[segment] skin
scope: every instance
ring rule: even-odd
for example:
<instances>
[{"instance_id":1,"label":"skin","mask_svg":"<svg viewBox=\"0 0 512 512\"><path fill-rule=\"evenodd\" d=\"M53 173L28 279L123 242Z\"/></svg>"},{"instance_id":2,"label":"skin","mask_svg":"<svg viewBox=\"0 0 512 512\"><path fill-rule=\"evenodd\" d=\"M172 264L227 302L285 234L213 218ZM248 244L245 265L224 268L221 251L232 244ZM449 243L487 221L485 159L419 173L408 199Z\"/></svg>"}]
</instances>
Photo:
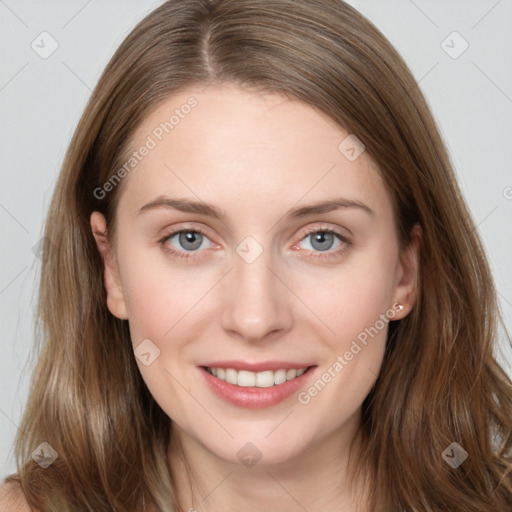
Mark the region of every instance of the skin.
<instances>
[{"instance_id":1,"label":"skin","mask_svg":"<svg viewBox=\"0 0 512 512\"><path fill-rule=\"evenodd\" d=\"M261 409L238 408L215 396L199 377L197 366L212 360L235 359L251 361L280 360L317 364L316 377L327 371L350 347L353 340L398 301L405 307L393 317L395 321L407 315L415 302L420 231L414 229L411 245L400 250L392 213L392 202L374 163L365 152L351 163L337 148L348 134L317 109L275 93L255 93L227 84L206 89L190 88L166 100L141 123L134 137L134 148L140 147L155 128L193 95L199 103L125 178L117 212L117 238L114 246L105 235L105 219L98 211L91 214L91 227L104 260L108 308L117 318L128 319L134 348L148 337L161 353L148 367L136 360L149 391L172 420L172 435L181 441L186 457L195 474L191 493L180 459L169 449L170 466L176 473L184 509L238 511L285 510L289 511L366 510L364 487L359 508L347 481L353 468L348 463L348 449L361 417L361 405L377 379L384 353L387 325L306 405L300 404L296 394L272 407ZM224 210L224 222L206 215L159 208L137 214L140 208L162 194L209 202ZM372 215L360 208L344 208L293 220L285 218L288 209L340 197L360 201L373 210ZM179 235L169 238L165 244L193 257L186 259L172 256L157 242L172 230L202 228L207 234L198 250L180 242ZM349 245L335 237L330 248L322 250L305 228L333 229L349 240ZM237 245L250 234L264 250L250 265L236 253ZM251 469L242 464L236 454L249 441L261 451L261 459ZM343 246L341 254L327 257ZM302 390L314 383L309 379Z\"/></svg>"}]
</instances>

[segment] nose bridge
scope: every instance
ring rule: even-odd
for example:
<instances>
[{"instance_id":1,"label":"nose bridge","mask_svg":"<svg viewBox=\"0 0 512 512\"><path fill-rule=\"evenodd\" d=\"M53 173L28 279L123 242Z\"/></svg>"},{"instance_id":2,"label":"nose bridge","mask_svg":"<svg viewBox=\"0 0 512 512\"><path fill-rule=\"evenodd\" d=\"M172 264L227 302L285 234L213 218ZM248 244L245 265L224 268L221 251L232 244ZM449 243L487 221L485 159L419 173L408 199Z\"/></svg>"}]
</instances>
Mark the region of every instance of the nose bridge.
<instances>
[{"instance_id":1,"label":"nose bridge","mask_svg":"<svg viewBox=\"0 0 512 512\"><path fill-rule=\"evenodd\" d=\"M223 325L226 330L237 332L241 337L252 340L262 339L269 333L273 331L287 329L291 321L291 311L286 301L284 286L275 275L275 264L271 247L265 247L250 236L244 239L236 248L233 258L233 269L227 293L228 295L223 315Z\"/></svg>"}]
</instances>

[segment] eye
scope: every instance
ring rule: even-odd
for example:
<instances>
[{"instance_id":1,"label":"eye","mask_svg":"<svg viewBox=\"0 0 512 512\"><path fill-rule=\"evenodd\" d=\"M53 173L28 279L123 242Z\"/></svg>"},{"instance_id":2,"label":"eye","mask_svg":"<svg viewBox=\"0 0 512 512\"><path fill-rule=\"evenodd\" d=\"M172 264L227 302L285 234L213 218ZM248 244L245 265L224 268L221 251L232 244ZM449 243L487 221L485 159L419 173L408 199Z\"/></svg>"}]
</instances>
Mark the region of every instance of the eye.
<instances>
[{"instance_id":1,"label":"eye","mask_svg":"<svg viewBox=\"0 0 512 512\"><path fill-rule=\"evenodd\" d=\"M164 250L170 253L174 256L188 258L192 256L201 249L204 249L212 246L212 244L205 233L198 229L183 229L171 232L158 242L163 246ZM207 240L209 244L204 245Z\"/></svg>"},{"instance_id":2,"label":"eye","mask_svg":"<svg viewBox=\"0 0 512 512\"><path fill-rule=\"evenodd\" d=\"M314 228L307 231L299 243L292 248L305 249L309 254L305 257L314 258L327 258L340 256L344 252L352 245L351 241L341 234L334 230L327 228ZM185 229L181 229L172 231L159 240L159 243L167 253L174 257L187 259L188 258L200 258L204 256L200 249L206 249L215 246L208 237L202 230L196 228L192 229ZM304 242L308 242L305 247L298 246Z\"/></svg>"},{"instance_id":3,"label":"eye","mask_svg":"<svg viewBox=\"0 0 512 512\"><path fill-rule=\"evenodd\" d=\"M322 251L326 251L332 248L336 241L336 233L324 230L316 231L307 235L303 240L310 240L309 244L313 250Z\"/></svg>"},{"instance_id":4,"label":"eye","mask_svg":"<svg viewBox=\"0 0 512 512\"><path fill-rule=\"evenodd\" d=\"M299 243L306 242L306 247L302 247L308 251L312 251L311 257L322 257L324 258L337 256L344 252L351 246L351 242L343 235L331 229L323 228L314 228L307 231L305 235ZM293 247L300 247L297 245Z\"/></svg>"},{"instance_id":5,"label":"eye","mask_svg":"<svg viewBox=\"0 0 512 512\"><path fill-rule=\"evenodd\" d=\"M194 251L200 248L205 240L205 235L199 232L190 230L188 231L181 231L177 233L173 236L168 239L171 241L175 238L179 245L184 249L188 251Z\"/></svg>"}]
</instances>

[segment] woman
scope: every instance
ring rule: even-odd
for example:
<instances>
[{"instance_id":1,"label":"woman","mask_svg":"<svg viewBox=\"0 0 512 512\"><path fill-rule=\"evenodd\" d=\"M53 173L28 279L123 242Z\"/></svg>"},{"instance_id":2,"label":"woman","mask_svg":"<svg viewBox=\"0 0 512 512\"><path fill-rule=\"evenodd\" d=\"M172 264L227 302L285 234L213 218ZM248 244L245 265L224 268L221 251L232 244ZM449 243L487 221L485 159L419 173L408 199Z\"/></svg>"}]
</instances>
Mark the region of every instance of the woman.
<instances>
[{"instance_id":1,"label":"woman","mask_svg":"<svg viewBox=\"0 0 512 512\"><path fill-rule=\"evenodd\" d=\"M337 0L168 1L145 18L121 45L104 72L78 126L59 177L46 225L39 308L43 347L17 443L18 471L6 493L26 510L95 511L339 510L350 511L510 511L512 504L511 460L512 404L511 381L493 357L499 311L487 260L455 180L447 154L424 99L405 63L379 31L351 7Z\"/></svg>"}]
</instances>

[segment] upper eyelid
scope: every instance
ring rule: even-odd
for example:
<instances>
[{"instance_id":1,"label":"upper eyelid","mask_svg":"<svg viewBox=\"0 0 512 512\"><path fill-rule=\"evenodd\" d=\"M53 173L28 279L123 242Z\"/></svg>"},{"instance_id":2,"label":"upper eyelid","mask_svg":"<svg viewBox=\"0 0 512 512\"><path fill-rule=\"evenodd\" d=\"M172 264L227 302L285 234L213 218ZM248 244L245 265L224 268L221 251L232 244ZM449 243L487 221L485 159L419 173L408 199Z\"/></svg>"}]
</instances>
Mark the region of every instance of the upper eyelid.
<instances>
[{"instance_id":1,"label":"upper eyelid","mask_svg":"<svg viewBox=\"0 0 512 512\"><path fill-rule=\"evenodd\" d=\"M329 227L325 227L319 226L321 227L306 228L306 229L303 233L303 238L308 235L317 232L330 232L339 236L343 238L348 238L348 236L346 236L338 231L344 228L340 228L338 229Z\"/></svg>"}]
</instances>

